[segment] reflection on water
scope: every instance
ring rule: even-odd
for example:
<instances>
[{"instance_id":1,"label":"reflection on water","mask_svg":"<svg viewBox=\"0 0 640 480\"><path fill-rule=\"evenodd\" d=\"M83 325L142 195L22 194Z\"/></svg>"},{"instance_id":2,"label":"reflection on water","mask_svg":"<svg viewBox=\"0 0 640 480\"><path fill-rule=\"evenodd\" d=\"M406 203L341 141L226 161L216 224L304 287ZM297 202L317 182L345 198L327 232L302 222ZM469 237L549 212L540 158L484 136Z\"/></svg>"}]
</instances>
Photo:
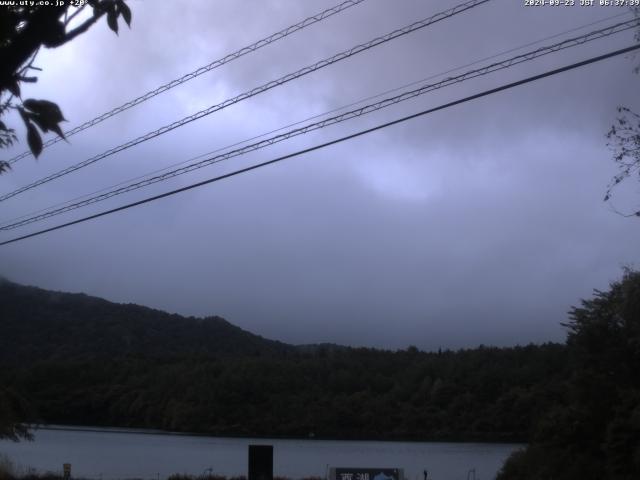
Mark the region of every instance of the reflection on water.
<instances>
[{"instance_id":1,"label":"reflection on water","mask_svg":"<svg viewBox=\"0 0 640 480\"><path fill-rule=\"evenodd\" d=\"M469 470L475 467L477 480L492 480L509 453L520 447L514 444L437 443L361 441L238 439L165 434L160 432L120 431L105 429L84 429L64 430L42 429L35 432L35 441L15 443L0 440L0 450L23 469L34 468L40 471L62 471L62 463L72 463L72 476L109 480L115 478L138 478L148 480L162 479L173 473L200 474L206 471L228 476L247 474L248 444L270 444L274 446L274 475L290 477L296 479L311 476L324 476L330 467L372 467L403 468L407 480L423 480L423 470L429 470L429 480L465 480Z\"/></svg>"}]
</instances>

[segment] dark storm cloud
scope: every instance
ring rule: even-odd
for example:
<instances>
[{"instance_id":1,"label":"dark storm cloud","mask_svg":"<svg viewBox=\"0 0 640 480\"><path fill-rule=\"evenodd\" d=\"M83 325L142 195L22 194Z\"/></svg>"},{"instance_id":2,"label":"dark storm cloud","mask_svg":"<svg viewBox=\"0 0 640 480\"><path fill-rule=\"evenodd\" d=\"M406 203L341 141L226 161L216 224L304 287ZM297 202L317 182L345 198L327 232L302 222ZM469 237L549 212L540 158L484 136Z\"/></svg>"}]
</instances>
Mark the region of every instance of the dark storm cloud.
<instances>
[{"instance_id":1,"label":"dark storm cloud","mask_svg":"<svg viewBox=\"0 0 640 480\"><path fill-rule=\"evenodd\" d=\"M296 343L327 341L396 348L414 344L424 348L523 343L563 339L561 326L571 305L618 276L622 265L637 262L638 223L613 214L601 201L606 184L614 172L604 136L615 115L616 104L633 104L638 78L631 72L636 59L620 58L466 104L280 164L127 212L3 248L0 254L3 274L17 281L55 289L77 291L193 315L221 314L234 323L262 335ZM3 219L112 184L357 100L620 12L601 8L528 9L518 2L496 1L239 104L6 203ZM57 100L75 124L328 6L333 2L213 2L187 0L169 3L133 2L134 27L117 38L102 24L70 46L42 55L43 78L30 95ZM389 2L369 0L343 14L191 82L50 149L40 161L26 160L1 180L8 190L341 50L452 6L454 2ZM491 87L629 44L633 33L566 52L432 94L363 119L281 145L112 201L98 210L264 160ZM633 193L616 199L623 205L638 201Z\"/></svg>"}]
</instances>

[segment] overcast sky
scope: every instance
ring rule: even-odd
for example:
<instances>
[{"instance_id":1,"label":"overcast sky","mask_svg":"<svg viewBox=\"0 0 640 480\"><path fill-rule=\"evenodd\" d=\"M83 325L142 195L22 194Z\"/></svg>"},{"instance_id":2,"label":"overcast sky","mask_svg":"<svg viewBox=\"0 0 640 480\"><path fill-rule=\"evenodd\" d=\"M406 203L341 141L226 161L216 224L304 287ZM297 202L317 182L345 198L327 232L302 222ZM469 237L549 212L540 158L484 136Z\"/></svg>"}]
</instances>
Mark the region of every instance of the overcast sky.
<instances>
[{"instance_id":1,"label":"overcast sky","mask_svg":"<svg viewBox=\"0 0 640 480\"><path fill-rule=\"evenodd\" d=\"M608 181L617 172L604 138L621 104L640 110L639 77L632 72L640 58L622 56L426 116L299 157L156 202L0 248L0 273L13 281L55 290L83 292L118 302L130 302L188 315L220 315L238 326L267 337L293 343L331 342L378 347L432 349L563 341L568 308L620 277L622 265L638 265L640 221L617 216L602 200ZM521 0L495 0L235 105L0 204L0 220L6 220L76 197L433 75L432 82L474 67L443 75L448 70L618 14L626 9L599 7L526 7ZM334 4L338 0L201 0L151 1L131 0L133 27L114 35L103 20L84 36L59 49L43 51L38 58L40 82L23 87L24 97L47 98L61 105L69 128ZM456 1L367 0L360 5L204 75L46 150L39 159L25 158L0 179L0 191L4 193L309 64L455 5ZM632 44L632 30L607 39L545 57L514 68L431 93L402 104L35 225L0 234L4 240L289 153L540 72ZM613 199L619 210L631 210L640 204L640 184L633 179ZM504 58L620 21L621 16L499 57ZM24 143L3 155L7 158L24 150Z\"/></svg>"}]
</instances>

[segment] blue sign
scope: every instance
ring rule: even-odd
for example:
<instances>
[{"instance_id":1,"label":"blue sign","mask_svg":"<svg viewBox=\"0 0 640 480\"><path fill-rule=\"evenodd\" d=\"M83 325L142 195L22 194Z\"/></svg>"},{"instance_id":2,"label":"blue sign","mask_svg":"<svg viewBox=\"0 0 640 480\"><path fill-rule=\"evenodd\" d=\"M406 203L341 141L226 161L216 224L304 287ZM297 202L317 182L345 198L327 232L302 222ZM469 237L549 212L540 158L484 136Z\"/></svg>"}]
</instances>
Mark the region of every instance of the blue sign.
<instances>
[{"instance_id":1,"label":"blue sign","mask_svg":"<svg viewBox=\"0 0 640 480\"><path fill-rule=\"evenodd\" d=\"M392 468L336 468L331 470L335 471L333 478L335 480L403 480L403 473L402 469Z\"/></svg>"}]
</instances>

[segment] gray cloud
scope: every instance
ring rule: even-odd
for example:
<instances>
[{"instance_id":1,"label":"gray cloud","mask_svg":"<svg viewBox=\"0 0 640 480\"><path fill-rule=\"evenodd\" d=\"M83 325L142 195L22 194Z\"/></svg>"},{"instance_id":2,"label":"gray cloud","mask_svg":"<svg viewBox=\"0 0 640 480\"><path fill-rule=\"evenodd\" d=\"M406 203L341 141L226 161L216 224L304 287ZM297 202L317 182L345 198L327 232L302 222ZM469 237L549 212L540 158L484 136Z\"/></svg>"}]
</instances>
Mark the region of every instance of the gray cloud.
<instances>
[{"instance_id":1,"label":"gray cloud","mask_svg":"<svg viewBox=\"0 0 640 480\"><path fill-rule=\"evenodd\" d=\"M638 262L638 222L615 215L601 201L606 184L615 171L604 137L619 104L634 105L638 79L631 71L637 59L619 58L463 105L339 145L149 205L0 249L1 273L16 281L59 290L82 291L120 302L133 302L191 315L220 315L252 332L294 343L333 342L396 348L414 344L425 349L563 340L561 327L570 306L618 277L622 265ZM230 108L3 204L0 213L7 218L112 184L357 100L616 13L604 8L525 8L518 2L496 1ZM58 101L73 125L332 4L328 2L213 2L187 0L156 5L132 1L134 27L117 38L102 24L69 46L41 55L42 79L28 94ZM174 90L50 149L40 161L23 160L11 174L0 177L3 192L350 46L452 6L454 2L369 2ZM299 149L388 120L631 43L633 32L605 42L586 46L438 92L365 118L335 127L111 201L82 213L97 211ZM637 203L637 187L615 198L621 206Z\"/></svg>"}]
</instances>

